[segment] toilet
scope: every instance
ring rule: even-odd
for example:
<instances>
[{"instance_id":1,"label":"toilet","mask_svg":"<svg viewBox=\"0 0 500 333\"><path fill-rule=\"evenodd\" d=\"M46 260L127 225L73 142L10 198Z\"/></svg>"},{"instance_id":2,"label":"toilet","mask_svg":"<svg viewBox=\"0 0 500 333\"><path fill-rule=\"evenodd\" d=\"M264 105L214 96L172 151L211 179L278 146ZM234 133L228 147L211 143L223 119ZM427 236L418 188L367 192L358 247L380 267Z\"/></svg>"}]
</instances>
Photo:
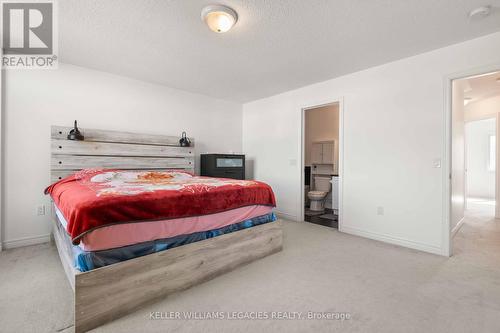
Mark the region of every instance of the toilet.
<instances>
[{"instance_id":1,"label":"toilet","mask_svg":"<svg viewBox=\"0 0 500 333\"><path fill-rule=\"evenodd\" d=\"M325 199L329 192L331 187L331 177L325 176L314 176L313 182L315 190L308 192L308 197L310 200L310 211L316 211L320 212L324 211L324 205Z\"/></svg>"}]
</instances>

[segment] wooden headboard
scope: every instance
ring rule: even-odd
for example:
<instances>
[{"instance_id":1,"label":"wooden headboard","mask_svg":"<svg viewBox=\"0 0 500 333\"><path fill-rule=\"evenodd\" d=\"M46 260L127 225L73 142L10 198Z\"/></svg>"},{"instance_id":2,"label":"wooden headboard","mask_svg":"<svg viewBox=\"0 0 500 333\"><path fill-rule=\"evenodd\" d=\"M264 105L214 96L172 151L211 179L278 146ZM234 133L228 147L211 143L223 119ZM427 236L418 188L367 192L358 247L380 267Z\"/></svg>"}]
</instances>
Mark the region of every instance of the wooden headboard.
<instances>
[{"instance_id":1,"label":"wooden headboard","mask_svg":"<svg viewBox=\"0 0 500 333\"><path fill-rule=\"evenodd\" d=\"M79 128L81 133L85 136L85 141L68 140L67 136L73 127L51 126L51 181L54 182L84 168L115 168L133 170L151 170L182 169L194 172L194 139L190 138L192 147L180 147L179 142L180 137L172 136L142 134L125 132L100 130Z\"/></svg>"}]
</instances>

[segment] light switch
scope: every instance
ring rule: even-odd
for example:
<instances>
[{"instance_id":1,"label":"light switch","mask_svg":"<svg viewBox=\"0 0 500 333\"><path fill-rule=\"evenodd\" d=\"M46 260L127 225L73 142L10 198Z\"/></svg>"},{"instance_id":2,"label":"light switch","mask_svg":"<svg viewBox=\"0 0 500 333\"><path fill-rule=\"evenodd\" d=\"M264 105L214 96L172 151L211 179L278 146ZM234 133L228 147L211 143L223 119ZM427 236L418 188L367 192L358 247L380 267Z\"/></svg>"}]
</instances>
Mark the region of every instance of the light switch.
<instances>
[{"instance_id":1,"label":"light switch","mask_svg":"<svg viewBox=\"0 0 500 333\"><path fill-rule=\"evenodd\" d=\"M38 216L42 216L45 215L45 207L44 205L40 205L36 207L36 212Z\"/></svg>"},{"instance_id":2,"label":"light switch","mask_svg":"<svg viewBox=\"0 0 500 333\"><path fill-rule=\"evenodd\" d=\"M292 166L296 166L297 164L297 160L295 159L290 159L289 161L289 165Z\"/></svg>"},{"instance_id":3,"label":"light switch","mask_svg":"<svg viewBox=\"0 0 500 333\"><path fill-rule=\"evenodd\" d=\"M433 162L433 167L436 168L441 168L441 159L434 159Z\"/></svg>"}]
</instances>

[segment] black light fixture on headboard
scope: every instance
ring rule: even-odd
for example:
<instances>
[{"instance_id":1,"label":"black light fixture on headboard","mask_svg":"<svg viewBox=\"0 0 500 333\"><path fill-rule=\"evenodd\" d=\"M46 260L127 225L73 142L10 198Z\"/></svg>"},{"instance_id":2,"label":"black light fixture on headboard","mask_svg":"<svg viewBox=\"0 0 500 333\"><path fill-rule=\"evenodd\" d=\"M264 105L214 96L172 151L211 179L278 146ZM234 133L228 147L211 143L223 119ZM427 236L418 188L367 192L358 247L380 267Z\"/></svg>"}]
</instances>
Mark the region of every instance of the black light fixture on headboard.
<instances>
[{"instance_id":1,"label":"black light fixture on headboard","mask_svg":"<svg viewBox=\"0 0 500 333\"><path fill-rule=\"evenodd\" d=\"M181 139L179 141L181 147L189 147L191 144L191 142L187 136L186 132L182 132Z\"/></svg>"},{"instance_id":2,"label":"black light fixture on headboard","mask_svg":"<svg viewBox=\"0 0 500 333\"><path fill-rule=\"evenodd\" d=\"M75 140L82 141L84 140L84 136L79 130L77 126L77 120L75 120L74 123L74 127L69 133L67 137L68 140Z\"/></svg>"}]
</instances>

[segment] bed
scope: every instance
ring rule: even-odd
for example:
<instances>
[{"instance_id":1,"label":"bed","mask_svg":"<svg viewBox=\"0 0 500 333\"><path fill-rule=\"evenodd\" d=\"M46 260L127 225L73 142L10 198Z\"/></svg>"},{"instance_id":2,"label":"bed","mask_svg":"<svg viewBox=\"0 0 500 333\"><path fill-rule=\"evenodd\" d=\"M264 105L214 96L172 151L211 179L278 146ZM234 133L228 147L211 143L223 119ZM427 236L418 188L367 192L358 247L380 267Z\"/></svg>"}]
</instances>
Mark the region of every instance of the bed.
<instances>
[{"instance_id":1,"label":"bed","mask_svg":"<svg viewBox=\"0 0 500 333\"><path fill-rule=\"evenodd\" d=\"M179 137L84 129L85 141L66 140L70 127L51 126L51 184L46 191L53 200L53 235L64 270L74 291L75 317L75 332L84 332L131 312L141 306L208 280L244 264L282 250L282 225L272 211L275 196L267 185L259 182L199 177L194 175L194 147L179 147Z\"/></svg>"}]
</instances>

